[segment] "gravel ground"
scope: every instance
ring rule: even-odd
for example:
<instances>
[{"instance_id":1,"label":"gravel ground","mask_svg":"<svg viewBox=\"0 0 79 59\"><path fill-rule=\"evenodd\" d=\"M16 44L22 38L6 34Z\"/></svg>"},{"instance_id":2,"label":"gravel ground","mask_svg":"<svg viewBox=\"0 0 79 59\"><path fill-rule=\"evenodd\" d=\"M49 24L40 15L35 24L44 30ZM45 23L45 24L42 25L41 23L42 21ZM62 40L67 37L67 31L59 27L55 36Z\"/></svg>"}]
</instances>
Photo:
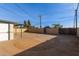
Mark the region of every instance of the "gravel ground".
<instances>
[{"instance_id":1,"label":"gravel ground","mask_svg":"<svg viewBox=\"0 0 79 59\"><path fill-rule=\"evenodd\" d=\"M15 34L15 39L13 40L5 41L1 41L0 44L0 55L5 56L15 55L21 52L29 49L35 46L45 42L51 39L52 38L56 37L57 36L47 35L42 34L28 33L23 33L23 37L21 39L21 36L19 32L16 36Z\"/></svg>"},{"instance_id":2,"label":"gravel ground","mask_svg":"<svg viewBox=\"0 0 79 59\"><path fill-rule=\"evenodd\" d=\"M47 35L43 34L29 33L23 33L22 37L21 39L21 34L19 33L18 32L16 36L15 34L15 39L13 40L5 41L1 41L0 44L0 55L5 56L9 56L13 55L18 56L79 56L79 39L72 35Z\"/></svg>"},{"instance_id":3,"label":"gravel ground","mask_svg":"<svg viewBox=\"0 0 79 59\"><path fill-rule=\"evenodd\" d=\"M18 54L15 55L24 56L79 56L79 39L72 35L59 35L43 43L33 47ZM53 36L53 35L52 34L52 36Z\"/></svg>"}]
</instances>

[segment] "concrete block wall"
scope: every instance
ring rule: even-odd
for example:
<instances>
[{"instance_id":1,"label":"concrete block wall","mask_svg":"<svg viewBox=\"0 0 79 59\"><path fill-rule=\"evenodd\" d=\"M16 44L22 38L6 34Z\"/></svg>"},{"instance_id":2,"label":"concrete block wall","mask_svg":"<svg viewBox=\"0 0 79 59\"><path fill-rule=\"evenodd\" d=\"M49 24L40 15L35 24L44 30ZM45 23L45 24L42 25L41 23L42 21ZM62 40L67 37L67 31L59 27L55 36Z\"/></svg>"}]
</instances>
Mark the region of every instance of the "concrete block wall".
<instances>
[{"instance_id":1,"label":"concrete block wall","mask_svg":"<svg viewBox=\"0 0 79 59\"><path fill-rule=\"evenodd\" d=\"M34 28L30 28L29 30L28 28L29 32L38 33L44 33L43 29Z\"/></svg>"},{"instance_id":2,"label":"concrete block wall","mask_svg":"<svg viewBox=\"0 0 79 59\"><path fill-rule=\"evenodd\" d=\"M57 28L46 28L46 34L59 34L59 29ZM29 30L28 28L29 32L38 33L44 33L44 29L42 27L41 29L37 28L30 28Z\"/></svg>"},{"instance_id":3,"label":"concrete block wall","mask_svg":"<svg viewBox=\"0 0 79 59\"><path fill-rule=\"evenodd\" d=\"M19 33L21 32L21 28L15 28L14 30L15 34L16 32ZM25 32L27 29L26 28L22 28L22 32Z\"/></svg>"},{"instance_id":4,"label":"concrete block wall","mask_svg":"<svg viewBox=\"0 0 79 59\"><path fill-rule=\"evenodd\" d=\"M79 38L79 27L77 30L77 35Z\"/></svg>"},{"instance_id":5,"label":"concrete block wall","mask_svg":"<svg viewBox=\"0 0 79 59\"><path fill-rule=\"evenodd\" d=\"M51 29L47 28L46 30L47 34L59 34L59 29L57 28L49 28Z\"/></svg>"}]
</instances>

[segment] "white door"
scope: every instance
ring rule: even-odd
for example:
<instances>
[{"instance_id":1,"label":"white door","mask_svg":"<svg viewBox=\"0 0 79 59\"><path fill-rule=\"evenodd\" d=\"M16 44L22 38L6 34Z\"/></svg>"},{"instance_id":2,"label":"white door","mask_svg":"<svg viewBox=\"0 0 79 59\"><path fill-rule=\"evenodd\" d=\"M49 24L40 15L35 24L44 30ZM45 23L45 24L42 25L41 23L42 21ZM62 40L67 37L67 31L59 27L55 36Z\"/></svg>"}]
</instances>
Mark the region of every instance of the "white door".
<instances>
[{"instance_id":1,"label":"white door","mask_svg":"<svg viewBox=\"0 0 79 59\"><path fill-rule=\"evenodd\" d=\"M0 23L0 41L8 40L8 24L6 23Z\"/></svg>"}]
</instances>

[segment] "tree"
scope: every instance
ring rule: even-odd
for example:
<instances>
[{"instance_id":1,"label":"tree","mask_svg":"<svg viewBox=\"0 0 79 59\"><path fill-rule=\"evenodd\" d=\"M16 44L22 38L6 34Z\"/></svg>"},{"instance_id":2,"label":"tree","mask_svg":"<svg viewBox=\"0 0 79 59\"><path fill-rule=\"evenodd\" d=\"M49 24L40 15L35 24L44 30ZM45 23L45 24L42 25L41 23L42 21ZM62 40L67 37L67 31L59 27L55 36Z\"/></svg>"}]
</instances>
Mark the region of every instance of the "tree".
<instances>
[{"instance_id":1,"label":"tree","mask_svg":"<svg viewBox=\"0 0 79 59\"><path fill-rule=\"evenodd\" d=\"M50 28L50 26L46 26L43 28Z\"/></svg>"},{"instance_id":2,"label":"tree","mask_svg":"<svg viewBox=\"0 0 79 59\"><path fill-rule=\"evenodd\" d=\"M28 21L24 20L24 27L27 27L27 22Z\"/></svg>"},{"instance_id":3,"label":"tree","mask_svg":"<svg viewBox=\"0 0 79 59\"><path fill-rule=\"evenodd\" d=\"M28 27L27 28L31 26L30 20L26 21L24 19L24 27Z\"/></svg>"},{"instance_id":4,"label":"tree","mask_svg":"<svg viewBox=\"0 0 79 59\"><path fill-rule=\"evenodd\" d=\"M62 28L63 26L59 24L53 24L53 28Z\"/></svg>"},{"instance_id":5,"label":"tree","mask_svg":"<svg viewBox=\"0 0 79 59\"><path fill-rule=\"evenodd\" d=\"M26 21L28 22L28 26L31 26L30 20Z\"/></svg>"}]
</instances>

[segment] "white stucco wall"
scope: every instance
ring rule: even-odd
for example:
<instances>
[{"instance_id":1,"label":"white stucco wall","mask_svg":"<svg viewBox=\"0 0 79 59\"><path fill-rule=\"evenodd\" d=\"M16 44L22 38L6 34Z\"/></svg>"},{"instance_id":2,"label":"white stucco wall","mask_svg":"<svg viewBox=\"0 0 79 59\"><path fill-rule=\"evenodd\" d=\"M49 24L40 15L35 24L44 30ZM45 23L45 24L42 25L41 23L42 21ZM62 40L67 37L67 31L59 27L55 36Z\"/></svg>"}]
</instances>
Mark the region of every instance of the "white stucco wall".
<instances>
[{"instance_id":1,"label":"white stucco wall","mask_svg":"<svg viewBox=\"0 0 79 59\"><path fill-rule=\"evenodd\" d=\"M8 40L8 24L6 23L0 23L0 41L3 41ZM13 39L13 24L10 24L10 40Z\"/></svg>"}]
</instances>

